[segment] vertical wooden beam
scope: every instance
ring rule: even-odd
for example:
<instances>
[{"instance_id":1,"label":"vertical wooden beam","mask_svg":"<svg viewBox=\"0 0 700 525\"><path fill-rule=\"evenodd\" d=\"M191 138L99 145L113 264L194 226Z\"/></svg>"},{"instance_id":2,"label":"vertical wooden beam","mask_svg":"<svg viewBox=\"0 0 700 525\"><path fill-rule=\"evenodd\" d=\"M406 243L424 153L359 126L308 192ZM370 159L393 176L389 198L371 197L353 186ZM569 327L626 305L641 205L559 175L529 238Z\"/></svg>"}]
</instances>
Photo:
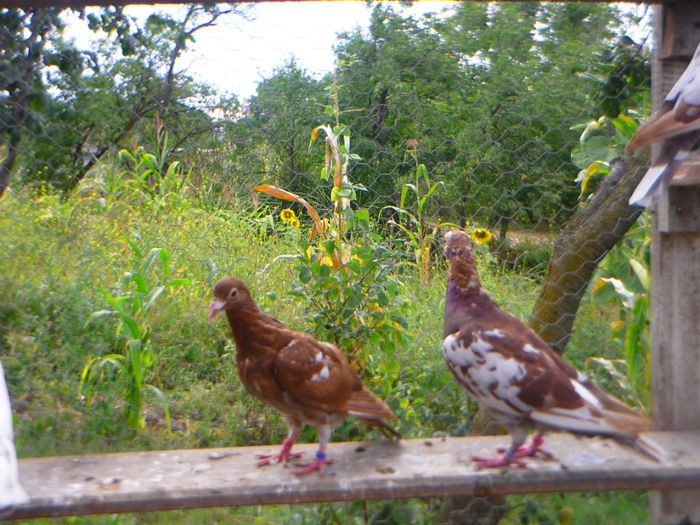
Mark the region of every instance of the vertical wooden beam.
<instances>
[{"instance_id":1,"label":"vertical wooden beam","mask_svg":"<svg viewBox=\"0 0 700 525\"><path fill-rule=\"evenodd\" d=\"M700 186L670 186L667 194L656 203L652 232L651 347L653 421L656 429L700 429ZM678 2L656 7L655 28L656 43L652 71L652 104L657 108L691 58L700 39L700 4L693 2ZM675 491L652 491L650 495L650 520L652 524L664 525L686 523L700 523L700 490L679 490Z\"/></svg>"}]
</instances>

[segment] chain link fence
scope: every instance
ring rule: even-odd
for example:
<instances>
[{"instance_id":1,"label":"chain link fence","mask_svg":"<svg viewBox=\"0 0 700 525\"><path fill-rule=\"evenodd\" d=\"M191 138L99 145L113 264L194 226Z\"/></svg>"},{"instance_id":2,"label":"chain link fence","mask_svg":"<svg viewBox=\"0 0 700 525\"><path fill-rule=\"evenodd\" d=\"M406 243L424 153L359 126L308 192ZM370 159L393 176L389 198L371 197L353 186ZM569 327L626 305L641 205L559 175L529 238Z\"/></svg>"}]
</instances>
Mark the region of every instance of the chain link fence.
<instances>
[{"instance_id":1,"label":"chain link fence","mask_svg":"<svg viewBox=\"0 0 700 525\"><path fill-rule=\"evenodd\" d=\"M532 324L544 338L613 393L646 408L648 219L625 205L644 160L615 162L649 105L649 56L646 11L609 4L517 2L463 3L426 16L393 3L370 6L365 25L336 35L334 68L321 75L288 57L247 96L226 92L181 65L205 34L227 28L255 32L256 10L241 5L187 6L134 19L122 8L0 10L0 229L0 353L12 399L18 456L278 443L286 432L282 418L249 397L239 384L227 329L205 321L212 285L226 273L248 280L260 307L286 323L340 344L371 388L395 409L403 436L464 435L496 430L451 379L440 353L445 267L441 254L442 232L455 227L467 229L477 244L484 287L506 309ZM372 515L386 523L438 519L435 503L409 502L370 509L343 505L289 512L285 519L351 520ZM339 277L335 301L319 282L339 246L345 249L339 264L374 256L380 269L371 281ZM317 229L308 206L337 237L329 252L310 236ZM562 509L513 503L514 513L537 520ZM348 421L335 431L335 440L377 437ZM90 51L71 40L80 25L92 37ZM298 50L290 47L287 57L321 44L312 32ZM282 201L265 183L296 197ZM235 71L238 55L218 65ZM138 360L126 349L139 346ZM316 439L308 428L302 438Z\"/></svg>"}]
</instances>

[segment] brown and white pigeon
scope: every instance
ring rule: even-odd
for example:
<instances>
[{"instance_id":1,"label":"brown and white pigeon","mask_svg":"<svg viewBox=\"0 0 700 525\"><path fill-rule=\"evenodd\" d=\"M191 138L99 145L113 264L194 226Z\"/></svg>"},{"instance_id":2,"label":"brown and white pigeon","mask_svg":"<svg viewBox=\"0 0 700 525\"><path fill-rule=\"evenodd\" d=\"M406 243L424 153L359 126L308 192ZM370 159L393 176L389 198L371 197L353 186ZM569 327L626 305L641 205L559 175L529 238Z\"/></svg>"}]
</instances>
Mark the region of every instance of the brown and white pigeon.
<instances>
[{"instance_id":1,"label":"brown and white pigeon","mask_svg":"<svg viewBox=\"0 0 700 525\"><path fill-rule=\"evenodd\" d=\"M307 423L317 428L319 437L319 447L315 460L307 464L296 464L302 468L295 474L303 474L317 470L323 474L324 466L332 461L326 457L326 448L334 425L350 415L378 428L386 435L401 435L383 420L396 417L386 403L376 397L364 386L339 349L330 343L319 341L308 334L292 330L273 318L260 311L244 282L238 278L229 276L218 281L214 288L214 297L209 306L209 322L222 310L226 313L236 343L236 361L240 379L248 392L278 410L285 416L290 432L279 453L261 457L258 467L279 461L285 464L301 455L291 453L292 446L299 436L302 424Z\"/></svg>"},{"instance_id":2,"label":"brown and white pigeon","mask_svg":"<svg viewBox=\"0 0 700 525\"><path fill-rule=\"evenodd\" d=\"M690 152L700 147L700 45L698 45L693 58L684 72L667 95L660 109L641 125L626 147L626 151L630 153L652 143L661 142L659 150L652 160L650 167L629 199L630 205L650 206L654 199L663 193L682 164L688 157Z\"/></svg>"},{"instance_id":3,"label":"brown and white pigeon","mask_svg":"<svg viewBox=\"0 0 700 525\"><path fill-rule=\"evenodd\" d=\"M519 458L536 455L537 451L548 458L552 455L540 448L544 440L543 431L551 429L559 429L579 434L608 436L631 442L650 425L648 420L620 401L610 396L566 362L531 329L517 318L498 307L481 286L469 236L460 230L446 233L444 251L449 263L445 307L443 352L446 363L458 382L475 399L485 406L512 435L512 442L503 455L495 458L473 457L480 467L497 467L512 464L526 466ZM529 446L523 446L530 428L538 431Z\"/></svg>"}]
</instances>

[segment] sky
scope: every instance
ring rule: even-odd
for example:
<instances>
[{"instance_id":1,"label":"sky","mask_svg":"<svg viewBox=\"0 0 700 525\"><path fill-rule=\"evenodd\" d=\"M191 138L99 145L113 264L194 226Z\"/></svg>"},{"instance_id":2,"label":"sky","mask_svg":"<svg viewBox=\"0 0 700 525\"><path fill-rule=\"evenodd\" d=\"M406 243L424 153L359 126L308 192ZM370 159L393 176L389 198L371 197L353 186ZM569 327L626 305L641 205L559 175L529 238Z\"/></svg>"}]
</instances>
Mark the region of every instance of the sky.
<instances>
[{"instance_id":1,"label":"sky","mask_svg":"<svg viewBox=\"0 0 700 525\"><path fill-rule=\"evenodd\" d=\"M299 66L318 78L333 69L334 54L333 49L337 34L357 28L367 29L372 8L361 1L336 1L326 2L280 2L250 4L249 20L234 15L220 18L215 27L205 28L195 33L196 41L178 63L178 70L185 70L195 79L205 81L222 91L237 95L240 101L252 96L260 79L272 77L274 70L293 57ZM430 12L439 13L457 4L453 2L437 1L421 1L408 8L396 3L391 4L395 11L405 14L419 15ZM88 48L95 35L76 17L71 20L71 33L79 47ZM126 13L141 19L156 11L177 12L182 6L147 6L126 6ZM643 9L627 3L625 9Z\"/></svg>"},{"instance_id":2,"label":"sky","mask_svg":"<svg viewBox=\"0 0 700 525\"><path fill-rule=\"evenodd\" d=\"M367 28L372 9L363 2L334 1L330 2L277 2L252 5L251 13L255 20L247 22L239 17L229 17L217 28L198 32L195 50L183 58L183 65L188 64L187 70L194 75L207 75L216 69L216 85L234 92L242 99L254 93L256 84L262 79L270 77L276 67L280 66L293 56L299 66L311 73L320 76L332 70L334 58L333 48L338 32L351 31L357 27ZM435 12L454 4L450 2L423 2L409 9L403 9L398 4L393 7L396 11L416 13Z\"/></svg>"},{"instance_id":3,"label":"sky","mask_svg":"<svg viewBox=\"0 0 700 525\"><path fill-rule=\"evenodd\" d=\"M196 79L205 81L223 91L235 94L242 100L252 96L259 81L272 75L275 69L294 57L298 65L314 76L319 77L333 69L334 56L333 47L338 33L359 28L367 29L372 9L361 1L335 1L327 2L278 2L251 4L248 11L249 20L233 15L220 18L215 27L205 28L195 33L195 42L189 51L180 58L177 67ZM420 15L429 12L440 12L456 3L440 1L417 2L411 7L403 7L397 3L392 5L395 11ZM70 17L70 33L79 47L89 48L95 36L78 17ZM125 13L142 20L155 11L174 13L183 6L137 6L125 7Z\"/></svg>"}]
</instances>

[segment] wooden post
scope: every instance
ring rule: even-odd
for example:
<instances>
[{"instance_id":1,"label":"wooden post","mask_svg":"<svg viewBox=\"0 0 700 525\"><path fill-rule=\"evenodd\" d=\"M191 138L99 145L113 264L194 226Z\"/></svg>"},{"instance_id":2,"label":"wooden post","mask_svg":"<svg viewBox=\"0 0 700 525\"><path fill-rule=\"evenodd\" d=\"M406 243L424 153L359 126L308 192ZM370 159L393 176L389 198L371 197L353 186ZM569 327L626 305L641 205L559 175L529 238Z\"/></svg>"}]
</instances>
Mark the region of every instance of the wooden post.
<instances>
[{"instance_id":1,"label":"wooden post","mask_svg":"<svg viewBox=\"0 0 700 525\"><path fill-rule=\"evenodd\" d=\"M651 316L652 410L655 429L661 430L700 429L700 184L686 186L670 186L667 194L657 202L652 229L652 263ZM671 87L686 67L700 39L700 4L693 2L679 2L657 7L655 22L656 43L652 71L652 104L657 108ZM650 495L650 522L659 525L700 523L700 490L678 490L674 491L652 491Z\"/></svg>"}]
</instances>

